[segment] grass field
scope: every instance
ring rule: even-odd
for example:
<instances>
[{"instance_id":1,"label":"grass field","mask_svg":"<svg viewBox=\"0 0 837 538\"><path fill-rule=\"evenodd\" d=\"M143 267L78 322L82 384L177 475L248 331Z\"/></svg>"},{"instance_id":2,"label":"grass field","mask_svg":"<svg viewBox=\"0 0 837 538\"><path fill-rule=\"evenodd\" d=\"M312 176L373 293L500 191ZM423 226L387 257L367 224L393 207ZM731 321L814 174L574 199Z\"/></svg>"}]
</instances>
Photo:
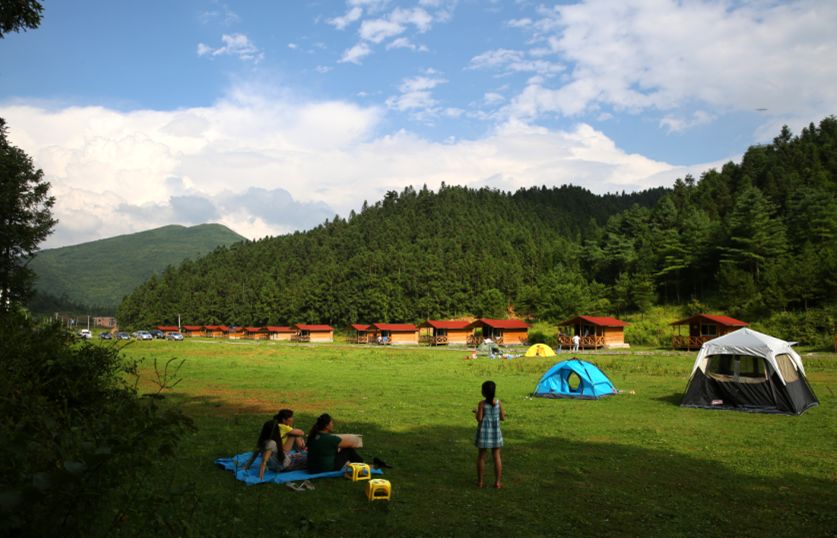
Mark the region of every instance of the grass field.
<instances>
[{"instance_id":1,"label":"grass field","mask_svg":"<svg viewBox=\"0 0 837 538\"><path fill-rule=\"evenodd\" d=\"M164 402L180 404L194 420L198 430L185 438L174 465L164 471L171 489L184 492L175 508L196 535L259 536L310 534L337 536L525 536L603 534L686 536L827 536L837 534L837 357L833 354L803 355L809 379L821 404L799 417L687 409L678 406L695 354L663 351L604 354L584 353L582 357L598 364L620 390L636 392L598 401L530 399L529 394L554 358L464 361L465 350L374 348L343 345L297 345L268 342L135 342L124 349L126 357L165 360L172 357L186 358L179 383ZM295 493L275 484L246 486L212 464L216 458L252 449L261 424L283 406L296 410L296 425L307 431L316 416L325 411L334 417L337 431L364 433L364 457L379 456L395 467L384 476L393 483L393 501L368 503L362 485L341 479L318 480L314 491ZM495 380L508 417L504 425L504 490L475 489L474 409L480 398L480 384L487 379ZM152 390L146 367L142 389ZM491 480L493 469L489 461L486 479Z\"/></svg>"}]
</instances>

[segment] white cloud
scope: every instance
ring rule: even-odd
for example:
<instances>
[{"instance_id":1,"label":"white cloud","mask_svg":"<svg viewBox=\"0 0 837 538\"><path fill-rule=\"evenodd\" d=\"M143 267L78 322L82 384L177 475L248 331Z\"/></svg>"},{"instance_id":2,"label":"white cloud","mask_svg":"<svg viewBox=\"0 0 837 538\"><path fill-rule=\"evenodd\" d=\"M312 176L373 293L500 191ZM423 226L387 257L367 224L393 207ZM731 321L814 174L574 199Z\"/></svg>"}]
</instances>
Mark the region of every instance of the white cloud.
<instances>
[{"instance_id":1,"label":"white cloud","mask_svg":"<svg viewBox=\"0 0 837 538\"><path fill-rule=\"evenodd\" d=\"M472 58L469 64L468 69L492 69L501 71L505 73L514 72L532 72L544 77L548 77L565 70L561 64L537 58L545 55L544 49L534 49L528 53L521 51L505 49L497 49L482 53Z\"/></svg>"},{"instance_id":2,"label":"white cloud","mask_svg":"<svg viewBox=\"0 0 837 538\"><path fill-rule=\"evenodd\" d=\"M435 71L429 70L423 75L404 79L399 86L400 96L387 98L387 107L401 111L421 112L417 117L425 119L437 115L440 111L436 110L437 101L433 98L431 90L438 86L447 82L444 78L439 77Z\"/></svg>"},{"instance_id":3,"label":"white cloud","mask_svg":"<svg viewBox=\"0 0 837 538\"><path fill-rule=\"evenodd\" d=\"M342 16L333 18L328 20L327 23L333 26L339 30L343 30L351 24L359 20L363 12L362 8L358 6L354 6Z\"/></svg>"},{"instance_id":4,"label":"white cloud","mask_svg":"<svg viewBox=\"0 0 837 538\"><path fill-rule=\"evenodd\" d=\"M408 49L413 51L426 52L429 50L425 45L417 45L409 39L405 37L400 37L393 40L386 45L386 50L392 49L403 48Z\"/></svg>"},{"instance_id":5,"label":"white cloud","mask_svg":"<svg viewBox=\"0 0 837 538\"><path fill-rule=\"evenodd\" d=\"M530 24L514 23L519 27L529 29L531 42L547 47L561 60L572 67L567 77L551 87L535 83L524 89L507 110L509 116L534 118L546 113L570 115L592 112L602 105L621 111L668 110L661 126L672 131L694 122L681 119L692 114L692 106L719 112L768 108L771 115L795 118L820 117L837 109L837 62L832 61L837 54L837 3L806 0L794 2L683 1L671 0L628 0L621 2L584 1L574 4L539 8L540 18Z\"/></svg>"},{"instance_id":6,"label":"white cloud","mask_svg":"<svg viewBox=\"0 0 837 538\"><path fill-rule=\"evenodd\" d=\"M404 32L405 27L397 22L383 19L365 20L361 25L359 32L361 39L377 44L390 37L398 35Z\"/></svg>"},{"instance_id":7,"label":"white cloud","mask_svg":"<svg viewBox=\"0 0 837 538\"><path fill-rule=\"evenodd\" d=\"M711 123L714 119L713 115L701 110L693 112L690 116L685 116L666 115L660 122L660 126L666 128L669 133L685 131L693 127Z\"/></svg>"},{"instance_id":8,"label":"white cloud","mask_svg":"<svg viewBox=\"0 0 837 538\"><path fill-rule=\"evenodd\" d=\"M351 48L346 50L339 61L341 63L351 63L360 64L360 60L372 52L371 48L365 43L361 42Z\"/></svg>"},{"instance_id":9,"label":"white cloud","mask_svg":"<svg viewBox=\"0 0 837 538\"><path fill-rule=\"evenodd\" d=\"M310 227L335 212L345 215L366 200L377 200L388 190L426 184L434 188L443 182L475 186L487 185L510 190L533 185L578 184L597 192L642 188L671 183L681 169L621 150L605 135L585 123L559 132L512 119L479 139L433 142L405 131L378 135L382 111L339 101L309 101L251 86L234 87L225 98L211 106L170 111L142 110L126 112L100 107L47 108L22 104L0 106L0 115L8 120L10 140L27 152L44 171L57 199L55 213L61 222L45 244L46 248L138 231L172 223L190 224L210 218L252 238ZM427 72L403 81L396 107L423 113L429 102L439 116L458 117L463 111L454 107L440 108L426 94L445 82L437 72Z\"/></svg>"},{"instance_id":10,"label":"white cloud","mask_svg":"<svg viewBox=\"0 0 837 538\"><path fill-rule=\"evenodd\" d=\"M244 61L252 61L257 63L264 58L264 53L253 44L247 36L243 34L224 34L222 37L223 46L215 48L200 42L197 47L197 52L198 56L209 56L211 57L225 55L235 56Z\"/></svg>"}]
</instances>

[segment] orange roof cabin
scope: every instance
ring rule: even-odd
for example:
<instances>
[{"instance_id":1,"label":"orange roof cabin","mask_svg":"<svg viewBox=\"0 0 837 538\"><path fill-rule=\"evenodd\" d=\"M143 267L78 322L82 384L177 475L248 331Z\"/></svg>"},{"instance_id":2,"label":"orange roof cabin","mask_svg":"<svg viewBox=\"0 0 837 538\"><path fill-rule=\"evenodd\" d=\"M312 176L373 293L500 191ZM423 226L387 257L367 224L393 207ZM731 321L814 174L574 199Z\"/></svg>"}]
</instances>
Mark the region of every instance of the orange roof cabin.
<instances>
[{"instance_id":1,"label":"orange roof cabin","mask_svg":"<svg viewBox=\"0 0 837 538\"><path fill-rule=\"evenodd\" d=\"M182 325L182 331L185 336L196 337L205 336L204 326L199 325Z\"/></svg>"},{"instance_id":2,"label":"orange roof cabin","mask_svg":"<svg viewBox=\"0 0 837 538\"><path fill-rule=\"evenodd\" d=\"M478 337L474 336L469 339L468 345L478 345L486 338L490 338L498 344L509 345L520 345L525 344L528 340L528 333L529 325L523 321L511 319L501 320L483 318L474 321L467 326L469 330L474 330L478 328L482 329L482 336Z\"/></svg>"},{"instance_id":3,"label":"orange roof cabin","mask_svg":"<svg viewBox=\"0 0 837 538\"><path fill-rule=\"evenodd\" d=\"M626 348L631 347L624 340L624 329L629 323L610 317L577 316L560 323L558 327L567 327L567 332L560 331L558 337L560 344L568 347L572 345L572 334L580 336L579 348L583 349L614 348Z\"/></svg>"},{"instance_id":4,"label":"orange roof cabin","mask_svg":"<svg viewBox=\"0 0 837 538\"><path fill-rule=\"evenodd\" d=\"M351 328L354 334L349 336L348 339L349 343L366 344L374 340L374 330L369 324L352 324Z\"/></svg>"},{"instance_id":5,"label":"orange roof cabin","mask_svg":"<svg viewBox=\"0 0 837 538\"><path fill-rule=\"evenodd\" d=\"M328 325L297 324L293 326L296 331L295 335L292 337L292 341L299 342L333 342L333 333L334 329Z\"/></svg>"},{"instance_id":6,"label":"orange roof cabin","mask_svg":"<svg viewBox=\"0 0 837 538\"><path fill-rule=\"evenodd\" d=\"M432 346L437 345L447 345L451 344L460 345L467 345L469 337L473 335L473 329L469 328L470 322L462 320L453 320L449 321L435 320L427 320L419 326L421 330L420 341L428 344Z\"/></svg>"},{"instance_id":7,"label":"orange roof cabin","mask_svg":"<svg viewBox=\"0 0 837 538\"><path fill-rule=\"evenodd\" d=\"M264 327L244 327L244 338L252 340L268 340L268 330Z\"/></svg>"},{"instance_id":8,"label":"orange roof cabin","mask_svg":"<svg viewBox=\"0 0 837 538\"><path fill-rule=\"evenodd\" d=\"M269 340L282 341L290 341L295 333L295 330L288 326L267 326L266 328Z\"/></svg>"},{"instance_id":9,"label":"orange roof cabin","mask_svg":"<svg viewBox=\"0 0 837 538\"><path fill-rule=\"evenodd\" d=\"M180 333L180 331L179 327L175 326L164 326L160 325L162 326L157 326L156 329L162 332L167 335L171 333Z\"/></svg>"},{"instance_id":10,"label":"orange roof cabin","mask_svg":"<svg viewBox=\"0 0 837 538\"><path fill-rule=\"evenodd\" d=\"M747 327L748 323L723 315L697 314L692 317L677 321L670 324L678 327L677 334L672 336L672 348L677 349L700 349L703 343L743 327ZM681 335L682 326L688 326L688 335Z\"/></svg>"},{"instance_id":11,"label":"orange roof cabin","mask_svg":"<svg viewBox=\"0 0 837 538\"><path fill-rule=\"evenodd\" d=\"M223 338L227 336L228 330L227 326L217 325L206 325L204 327L206 336L214 338Z\"/></svg>"},{"instance_id":12,"label":"orange roof cabin","mask_svg":"<svg viewBox=\"0 0 837 538\"><path fill-rule=\"evenodd\" d=\"M419 328L412 324L373 323L372 328L374 329L376 341L383 344L402 345L418 345L419 341Z\"/></svg>"}]
</instances>

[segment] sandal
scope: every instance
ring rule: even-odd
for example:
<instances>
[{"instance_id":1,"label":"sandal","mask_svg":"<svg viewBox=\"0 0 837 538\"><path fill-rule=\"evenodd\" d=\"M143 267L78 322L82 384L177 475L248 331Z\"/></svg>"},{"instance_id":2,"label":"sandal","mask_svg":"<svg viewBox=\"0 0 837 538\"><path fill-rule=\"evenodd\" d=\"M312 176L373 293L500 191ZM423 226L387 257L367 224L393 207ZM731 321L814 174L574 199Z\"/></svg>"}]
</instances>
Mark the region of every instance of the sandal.
<instances>
[{"instance_id":1,"label":"sandal","mask_svg":"<svg viewBox=\"0 0 837 538\"><path fill-rule=\"evenodd\" d=\"M294 482L286 482L285 487L292 490L292 491L301 492L305 491L304 487L299 485Z\"/></svg>"},{"instance_id":2,"label":"sandal","mask_svg":"<svg viewBox=\"0 0 837 538\"><path fill-rule=\"evenodd\" d=\"M315 489L315 486L308 480L304 480L299 487L302 489L313 490Z\"/></svg>"}]
</instances>

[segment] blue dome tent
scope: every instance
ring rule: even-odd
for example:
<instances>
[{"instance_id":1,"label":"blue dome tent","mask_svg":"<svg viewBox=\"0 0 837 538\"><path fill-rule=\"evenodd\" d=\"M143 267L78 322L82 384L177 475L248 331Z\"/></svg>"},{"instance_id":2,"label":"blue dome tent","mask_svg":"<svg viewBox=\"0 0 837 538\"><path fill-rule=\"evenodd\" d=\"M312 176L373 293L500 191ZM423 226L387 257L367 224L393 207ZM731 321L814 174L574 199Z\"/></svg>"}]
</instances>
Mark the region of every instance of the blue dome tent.
<instances>
[{"instance_id":1,"label":"blue dome tent","mask_svg":"<svg viewBox=\"0 0 837 538\"><path fill-rule=\"evenodd\" d=\"M598 367L591 363L574 358L554 365L543 375L535 389L532 396L551 398L565 398L596 399L618 393L609 379Z\"/></svg>"}]
</instances>

